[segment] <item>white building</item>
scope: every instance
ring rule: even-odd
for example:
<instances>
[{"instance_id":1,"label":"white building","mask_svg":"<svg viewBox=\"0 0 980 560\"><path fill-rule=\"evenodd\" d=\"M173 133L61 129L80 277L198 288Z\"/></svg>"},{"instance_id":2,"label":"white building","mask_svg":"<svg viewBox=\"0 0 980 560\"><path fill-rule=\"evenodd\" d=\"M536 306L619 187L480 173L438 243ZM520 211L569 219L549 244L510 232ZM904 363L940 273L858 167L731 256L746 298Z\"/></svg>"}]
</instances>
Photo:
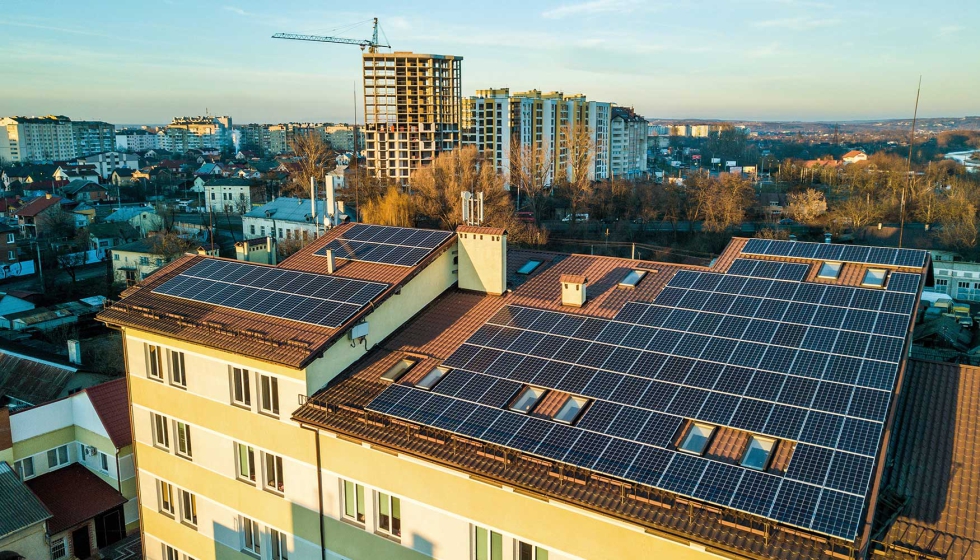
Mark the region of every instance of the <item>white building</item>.
<instances>
[{"instance_id":1,"label":"white building","mask_svg":"<svg viewBox=\"0 0 980 560\"><path fill-rule=\"evenodd\" d=\"M81 161L85 164L94 165L96 170L103 179L108 179L115 170L121 168L135 170L139 170L139 157L133 154L110 151L83 158Z\"/></svg>"},{"instance_id":2,"label":"white building","mask_svg":"<svg viewBox=\"0 0 980 560\"><path fill-rule=\"evenodd\" d=\"M160 137L156 134L143 129L124 129L116 133L115 138L116 149L128 152L141 152L158 149L160 148Z\"/></svg>"},{"instance_id":3,"label":"white building","mask_svg":"<svg viewBox=\"0 0 980 560\"><path fill-rule=\"evenodd\" d=\"M243 232L245 239L252 239L270 237L277 241L294 240L310 241L317 237L318 226L322 232L327 204L322 200L317 200L315 213L310 199L282 197L252 210L242 216ZM342 201L337 201L337 210L340 222L352 221Z\"/></svg>"},{"instance_id":4,"label":"white building","mask_svg":"<svg viewBox=\"0 0 980 560\"><path fill-rule=\"evenodd\" d=\"M953 261L951 254L933 251L933 262L934 286L925 289L946 294L956 300L964 302L980 302L980 263L963 261Z\"/></svg>"},{"instance_id":5,"label":"white building","mask_svg":"<svg viewBox=\"0 0 980 560\"><path fill-rule=\"evenodd\" d=\"M64 116L49 115L42 117L5 117L0 120L0 159L6 162L37 162L73 159L76 155L71 119Z\"/></svg>"},{"instance_id":6,"label":"white building","mask_svg":"<svg viewBox=\"0 0 980 560\"><path fill-rule=\"evenodd\" d=\"M206 181L204 185L205 197L205 212L231 212L244 214L252 208L253 201L256 197L254 194L255 188L249 180L237 178L219 178Z\"/></svg>"},{"instance_id":7,"label":"white building","mask_svg":"<svg viewBox=\"0 0 980 560\"><path fill-rule=\"evenodd\" d=\"M158 132L160 148L169 151L180 153L184 153L192 149L233 147L232 122L231 117L225 116L218 117L208 116L199 116L197 117L175 117L170 125L166 126Z\"/></svg>"},{"instance_id":8,"label":"white building","mask_svg":"<svg viewBox=\"0 0 980 560\"><path fill-rule=\"evenodd\" d=\"M611 126L611 151L610 161L612 177L631 179L636 178L647 172L647 124L645 119L637 114L631 109L623 107L614 107L612 111Z\"/></svg>"}]
</instances>

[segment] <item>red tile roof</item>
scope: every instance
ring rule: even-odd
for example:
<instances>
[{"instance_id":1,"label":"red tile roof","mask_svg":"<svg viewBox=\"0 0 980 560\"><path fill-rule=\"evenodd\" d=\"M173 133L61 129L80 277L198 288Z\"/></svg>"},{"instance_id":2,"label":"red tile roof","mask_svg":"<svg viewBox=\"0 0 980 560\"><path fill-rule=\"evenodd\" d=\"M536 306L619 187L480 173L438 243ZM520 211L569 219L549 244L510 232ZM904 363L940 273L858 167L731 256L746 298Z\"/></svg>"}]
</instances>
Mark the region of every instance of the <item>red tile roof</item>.
<instances>
[{"instance_id":1,"label":"red tile roof","mask_svg":"<svg viewBox=\"0 0 980 560\"><path fill-rule=\"evenodd\" d=\"M467 233L491 235L503 235L507 233L504 228L474 226L462 225L456 228L457 233Z\"/></svg>"},{"instance_id":2,"label":"red tile roof","mask_svg":"<svg viewBox=\"0 0 980 560\"><path fill-rule=\"evenodd\" d=\"M85 389L91 402L114 446L118 449L131 445L132 439L127 388L125 377L116 380L104 383Z\"/></svg>"},{"instance_id":3,"label":"red tile roof","mask_svg":"<svg viewBox=\"0 0 980 560\"><path fill-rule=\"evenodd\" d=\"M61 201L61 197L53 196L49 198L43 196L35 199L18 209L15 213L16 216L29 217L34 217L55 205Z\"/></svg>"},{"instance_id":4,"label":"red tile roof","mask_svg":"<svg viewBox=\"0 0 980 560\"><path fill-rule=\"evenodd\" d=\"M127 501L120 493L82 465L77 463L67 466L26 481L27 485L54 516L48 523L48 532L52 535L75 526L113 508L123 504Z\"/></svg>"}]
</instances>

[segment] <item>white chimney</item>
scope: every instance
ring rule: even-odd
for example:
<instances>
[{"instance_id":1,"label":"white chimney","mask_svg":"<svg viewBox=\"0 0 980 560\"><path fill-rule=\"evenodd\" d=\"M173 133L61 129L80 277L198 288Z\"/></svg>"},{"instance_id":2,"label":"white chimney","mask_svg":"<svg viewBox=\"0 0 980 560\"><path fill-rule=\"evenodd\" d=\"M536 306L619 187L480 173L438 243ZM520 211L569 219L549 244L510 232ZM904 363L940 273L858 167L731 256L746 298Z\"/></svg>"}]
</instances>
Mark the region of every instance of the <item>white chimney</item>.
<instances>
[{"instance_id":1,"label":"white chimney","mask_svg":"<svg viewBox=\"0 0 980 560\"><path fill-rule=\"evenodd\" d=\"M82 365L82 359L80 341L75 339L69 339L67 342L69 358L70 363L78 365Z\"/></svg>"},{"instance_id":2,"label":"white chimney","mask_svg":"<svg viewBox=\"0 0 980 560\"><path fill-rule=\"evenodd\" d=\"M340 222L337 215L337 204L335 192L335 188L333 182L329 177L325 177L326 203L325 214L328 216L325 218L329 220L328 227L333 227L339 224Z\"/></svg>"},{"instance_id":3,"label":"white chimney","mask_svg":"<svg viewBox=\"0 0 980 560\"><path fill-rule=\"evenodd\" d=\"M335 262L334 251L331 249L327 249L325 254L327 261L327 268L328 274L333 274L335 270Z\"/></svg>"},{"instance_id":4,"label":"white chimney","mask_svg":"<svg viewBox=\"0 0 980 560\"><path fill-rule=\"evenodd\" d=\"M564 274L560 276L562 300L562 306L582 307L587 300L586 289L588 281L586 277L581 275Z\"/></svg>"}]
</instances>

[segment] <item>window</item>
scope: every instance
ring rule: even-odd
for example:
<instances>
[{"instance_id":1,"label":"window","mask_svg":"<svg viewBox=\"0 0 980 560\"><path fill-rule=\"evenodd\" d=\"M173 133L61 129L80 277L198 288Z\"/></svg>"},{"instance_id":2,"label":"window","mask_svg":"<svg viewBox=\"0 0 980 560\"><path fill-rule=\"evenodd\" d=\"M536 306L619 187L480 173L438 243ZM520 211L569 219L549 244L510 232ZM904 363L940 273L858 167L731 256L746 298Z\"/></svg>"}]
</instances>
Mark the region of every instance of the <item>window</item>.
<instances>
[{"instance_id":1,"label":"window","mask_svg":"<svg viewBox=\"0 0 980 560\"><path fill-rule=\"evenodd\" d=\"M179 490L180 498L181 521L186 524L197 526L196 496L195 495L185 490Z\"/></svg>"},{"instance_id":2,"label":"window","mask_svg":"<svg viewBox=\"0 0 980 560\"><path fill-rule=\"evenodd\" d=\"M416 359L407 357L400 360L383 374L381 376L381 381L393 382L397 381L399 378L416 365L417 361Z\"/></svg>"},{"instance_id":3,"label":"window","mask_svg":"<svg viewBox=\"0 0 980 560\"><path fill-rule=\"evenodd\" d=\"M33 457L27 457L14 463L15 471L21 480L25 480L35 476L35 471Z\"/></svg>"},{"instance_id":4,"label":"window","mask_svg":"<svg viewBox=\"0 0 980 560\"><path fill-rule=\"evenodd\" d=\"M250 227L250 233L251 235L255 235L255 228L254 224L252 224L248 227Z\"/></svg>"},{"instance_id":5,"label":"window","mask_svg":"<svg viewBox=\"0 0 980 560\"><path fill-rule=\"evenodd\" d=\"M542 261L533 260L529 260L517 270L517 274L526 275L531 274L537 267L541 265Z\"/></svg>"},{"instance_id":6,"label":"window","mask_svg":"<svg viewBox=\"0 0 980 560\"><path fill-rule=\"evenodd\" d=\"M548 550L524 542L517 542L517 551L516 560L548 560Z\"/></svg>"},{"instance_id":7,"label":"window","mask_svg":"<svg viewBox=\"0 0 980 560\"><path fill-rule=\"evenodd\" d=\"M343 514L345 518L360 523L365 523L364 490L363 486L350 481L345 480L343 483Z\"/></svg>"},{"instance_id":8,"label":"window","mask_svg":"<svg viewBox=\"0 0 980 560\"><path fill-rule=\"evenodd\" d=\"M265 489L280 493L284 491L283 472L283 464L282 457L268 453L263 453L265 470L264 485Z\"/></svg>"},{"instance_id":9,"label":"window","mask_svg":"<svg viewBox=\"0 0 980 560\"><path fill-rule=\"evenodd\" d=\"M175 421L174 425L176 437L176 450L177 454L188 458L192 457L191 437L189 427L186 423Z\"/></svg>"},{"instance_id":10,"label":"window","mask_svg":"<svg viewBox=\"0 0 980 560\"><path fill-rule=\"evenodd\" d=\"M236 443L236 453L238 466L237 471L237 475L240 480L246 481L254 483L256 478L255 473L255 453L252 447L242 444Z\"/></svg>"},{"instance_id":11,"label":"window","mask_svg":"<svg viewBox=\"0 0 980 560\"><path fill-rule=\"evenodd\" d=\"M767 467L768 460L775 445L775 440L768 438L753 435L750 440L749 445L742 458L741 465L756 470L763 470Z\"/></svg>"},{"instance_id":12,"label":"window","mask_svg":"<svg viewBox=\"0 0 980 560\"><path fill-rule=\"evenodd\" d=\"M962 281L958 281L958 288L961 289L968 289L969 287L969 282Z\"/></svg>"},{"instance_id":13,"label":"window","mask_svg":"<svg viewBox=\"0 0 980 560\"><path fill-rule=\"evenodd\" d=\"M151 412L153 418L154 430L154 444L159 447L169 450L169 434L167 421L166 417Z\"/></svg>"},{"instance_id":14,"label":"window","mask_svg":"<svg viewBox=\"0 0 980 560\"><path fill-rule=\"evenodd\" d=\"M179 555L177 551L172 547L168 545L164 544L162 545L163 551L163 560L179 560Z\"/></svg>"},{"instance_id":15,"label":"window","mask_svg":"<svg viewBox=\"0 0 980 560\"><path fill-rule=\"evenodd\" d=\"M545 389L536 387L529 386L520 392L518 396L512 405L511 410L523 413L529 412L545 393Z\"/></svg>"},{"instance_id":16,"label":"window","mask_svg":"<svg viewBox=\"0 0 980 560\"><path fill-rule=\"evenodd\" d=\"M99 451L100 463L100 468L103 472L107 473L109 472L108 455Z\"/></svg>"},{"instance_id":17,"label":"window","mask_svg":"<svg viewBox=\"0 0 980 560\"><path fill-rule=\"evenodd\" d=\"M699 455L703 453L712 434L715 429L712 425L694 422L691 426L687 434L686 434L678 447L679 450Z\"/></svg>"},{"instance_id":18,"label":"window","mask_svg":"<svg viewBox=\"0 0 980 560\"><path fill-rule=\"evenodd\" d=\"M168 483L162 481L158 481L158 486L159 508L161 512L174 518L175 512L174 491L173 486Z\"/></svg>"},{"instance_id":19,"label":"window","mask_svg":"<svg viewBox=\"0 0 980 560\"><path fill-rule=\"evenodd\" d=\"M248 370L235 367L232 372L232 398L233 404L245 407L250 408L251 404L250 398L249 375Z\"/></svg>"},{"instance_id":20,"label":"window","mask_svg":"<svg viewBox=\"0 0 980 560\"><path fill-rule=\"evenodd\" d=\"M948 286L948 279L941 279L937 278L934 283L935 287L942 287L944 288Z\"/></svg>"},{"instance_id":21,"label":"window","mask_svg":"<svg viewBox=\"0 0 980 560\"><path fill-rule=\"evenodd\" d=\"M828 262L823 263L818 273L818 278L836 280L839 276L843 263L839 262Z\"/></svg>"},{"instance_id":22,"label":"window","mask_svg":"<svg viewBox=\"0 0 980 560\"><path fill-rule=\"evenodd\" d=\"M645 270L631 270L623 279L619 284L619 287L628 288L635 288L640 281L644 278L647 273Z\"/></svg>"},{"instance_id":23,"label":"window","mask_svg":"<svg viewBox=\"0 0 980 560\"><path fill-rule=\"evenodd\" d=\"M146 344L147 374L149 378L163 381L162 354L160 347L158 346Z\"/></svg>"},{"instance_id":24,"label":"window","mask_svg":"<svg viewBox=\"0 0 980 560\"><path fill-rule=\"evenodd\" d=\"M884 269L879 269L869 268L866 272L862 281L862 286L873 287L877 287L879 288L884 286L885 280L888 272Z\"/></svg>"},{"instance_id":25,"label":"window","mask_svg":"<svg viewBox=\"0 0 980 560\"><path fill-rule=\"evenodd\" d=\"M400 499L381 492L378 492L378 530L395 537L400 537L401 533Z\"/></svg>"},{"instance_id":26,"label":"window","mask_svg":"<svg viewBox=\"0 0 980 560\"><path fill-rule=\"evenodd\" d=\"M554 420L561 422L570 424L574 422L588 402L587 400L579 397L570 396L561 407L554 417Z\"/></svg>"},{"instance_id":27,"label":"window","mask_svg":"<svg viewBox=\"0 0 980 560\"><path fill-rule=\"evenodd\" d=\"M170 367L171 383L176 386L186 388L185 364L184 353L174 350L170 350Z\"/></svg>"},{"instance_id":28,"label":"window","mask_svg":"<svg viewBox=\"0 0 980 560\"><path fill-rule=\"evenodd\" d=\"M478 527L474 527L473 544L474 542L474 560L502 560L503 556L503 552L502 535L484 528Z\"/></svg>"},{"instance_id":29,"label":"window","mask_svg":"<svg viewBox=\"0 0 980 560\"><path fill-rule=\"evenodd\" d=\"M16 256L15 251L12 250L8 250L8 260L12 261L16 259Z\"/></svg>"},{"instance_id":30,"label":"window","mask_svg":"<svg viewBox=\"0 0 980 560\"><path fill-rule=\"evenodd\" d=\"M7 239L6 244L11 244L15 243L15 237L14 233L8 233L7 235Z\"/></svg>"},{"instance_id":31,"label":"window","mask_svg":"<svg viewBox=\"0 0 980 560\"><path fill-rule=\"evenodd\" d=\"M67 551L65 538L62 538L51 541L51 554L52 558L56 560L67 557Z\"/></svg>"},{"instance_id":32,"label":"window","mask_svg":"<svg viewBox=\"0 0 980 560\"><path fill-rule=\"evenodd\" d=\"M261 555L261 535L259 525L254 521L248 518L242 517L243 543L243 551L250 552L256 555Z\"/></svg>"},{"instance_id":33,"label":"window","mask_svg":"<svg viewBox=\"0 0 980 560\"><path fill-rule=\"evenodd\" d=\"M50 450L47 453L48 464L49 468L56 468L67 464L69 461L68 445L64 445Z\"/></svg>"},{"instance_id":34,"label":"window","mask_svg":"<svg viewBox=\"0 0 980 560\"><path fill-rule=\"evenodd\" d=\"M287 560L288 546L286 534L274 529L270 529L271 556L272 560Z\"/></svg>"},{"instance_id":35,"label":"window","mask_svg":"<svg viewBox=\"0 0 980 560\"><path fill-rule=\"evenodd\" d=\"M260 392L259 399L261 412L268 414L275 415L279 415L279 405L278 382L277 378L271 376L259 374L259 384Z\"/></svg>"},{"instance_id":36,"label":"window","mask_svg":"<svg viewBox=\"0 0 980 560\"><path fill-rule=\"evenodd\" d=\"M444 377L449 370L445 367L435 367L419 381L414 385L418 388L426 390L431 390L442 377Z\"/></svg>"}]
</instances>

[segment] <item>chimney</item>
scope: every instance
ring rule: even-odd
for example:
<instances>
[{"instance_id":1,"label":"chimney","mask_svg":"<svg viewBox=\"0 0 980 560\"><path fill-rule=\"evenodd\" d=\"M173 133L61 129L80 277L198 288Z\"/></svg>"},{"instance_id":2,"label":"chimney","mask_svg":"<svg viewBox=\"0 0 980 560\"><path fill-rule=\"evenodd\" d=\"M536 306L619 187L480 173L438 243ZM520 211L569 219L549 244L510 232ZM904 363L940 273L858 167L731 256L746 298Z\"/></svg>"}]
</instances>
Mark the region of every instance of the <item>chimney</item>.
<instances>
[{"instance_id":1,"label":"chimney","mask_svg":"<svg viewBox=\"0 0 980 560\"><path fill-rule=\"evenodd\" d=\"M560 276L562 300L562 306L581 307L586 303L587 299L586 290L588 281L586 277L581 275L564 274Z\"/></svg>"},{"instance_id":2,"label":"chimney","mask_svg":"<svg viewBox=\"0 0 980 560\"><path fill-rule=\"evenodd\" d=\"M337 204L334 184L329 176L325 177L326 203L325 213L329 222L327 227L334 227L340 223L337 214Z\"/></svg>"},{"instance_id":3,"label":"chimney","mask_svg":"<svg viewBox=\"0 0 980 560\"><path fill-rule=\"evenodd\" d=\"M331 249L327 249L325 254L327 259L327 270L328 274L333 274L335 270L335 262L334 251Z\"/></svg>"},{"instance_id":4,"label":"chimney","mask_svg":"<svg viewBox=\"0 0 980 560\"><path fill-rule=\"evenodd\" d=\"M78 365L82 365L82 361L80 341L75 339L71 339L67 341L69 359L70 363Z\"/></svg>"},{"instance_id":5,"label":"chimney","mask_svg":"<svg viewBox=\"0 0 980 560\"><path fill-rule=\"evenodd\" d=\"M495 295L502 295L507 289L507 232L501 228L492 228L462 225L457 228L458 270L458 288Z\"/></svg>"}]
</instances>

